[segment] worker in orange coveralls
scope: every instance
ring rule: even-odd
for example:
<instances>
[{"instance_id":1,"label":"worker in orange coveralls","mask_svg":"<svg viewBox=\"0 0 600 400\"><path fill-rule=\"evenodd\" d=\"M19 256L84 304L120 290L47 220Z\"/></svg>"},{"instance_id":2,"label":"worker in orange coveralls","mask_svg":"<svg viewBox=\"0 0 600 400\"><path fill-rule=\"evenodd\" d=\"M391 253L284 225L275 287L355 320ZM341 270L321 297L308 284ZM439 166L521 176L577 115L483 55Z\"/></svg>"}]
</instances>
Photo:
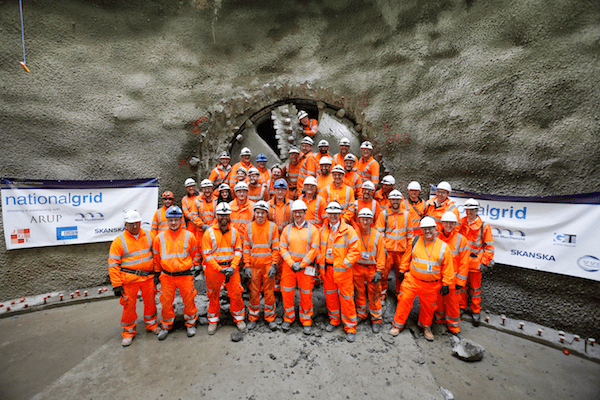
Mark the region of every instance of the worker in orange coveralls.
<instances>
[{"instance_id":1,"label":"worker in orange coveralls","mask_svg":"<svg viewBox=\"0 0 600 400\"><path fill-rule=\"evenodd\" d=\"M296 147L291 146L289 150L289 161L284 165L283 170L283 176L286 180L288 184L288 193L287 197L291 200L296 200L298 197L298 182L300 175L300 170L302 165L302 161L300 159L300 150Z\"/></svg>"},{"instance_id":2,"label":"worker in orange coveralls","mask_svg":"<svg viewBox=\"0 0 600 400\"><path fill-rule=\"evenodd\" d=\"M373 146L371 142L366 141L361 144L360 149L362 157L358 161L356 167L356 171L359 175L362 183L366 181L371 181L376 187L379 183L380 167L379 163L373 158L372 154L373 150Z\"/></svg>"},{"instance_id":3,"label":"worker in orange coveralls","mask_svg":"<svg viewBox=\"0 0 600 400\"><path fill-rule=\"evenodd\" d=\"M386 262L381 285L381 300L383 305L386 299L388 288L388 279L390 271L394 269L396 277L398 275L403 256L410 239L412 236L408 229L408 212L401 207L402 195L398 190L393 190L389 195L390 205L389 210L385 210L380 213L376 223L376 229L385 236ZM396 278L395 293L400 293L400 282Z\"/></svg>"},{"instance_id":4,"label":"worker in orange coveralls","mask_svg":"<svg viewBox=\"0 0 600 400\"><path fill-rule=\"evenodd\" d=\"M196 230L195 226L192 221L195 217L195 214L193 212L193 206L197 198L200 194L197 189L196 181L192 178L188 178L185 182L185 186L187 193L182 199L182 209L184 216L186 225L184 227L193 234L196 235Z\"/></svg>"},{"instance_id":5,"label":"worker in orange coveralls","mask_svg":"<svg viewBox=\"0 0 600 400\"><path fill-rule=\"evenodd\" d=\"M333 182L329 185L320 193L327 204L332 201L336 201L341 205L344 210L343 219L347 221L351 218L350 211L349 209L351 205L355 200L354 190L343 182L345 171L343 167L339 165L335 165L331 171Z\"/></svg>"},{"instance_id":6,"label":"worker in orange coveralls","mask_svg":"<svg viewBox=\"0 0 600 400\"><path fill-rule=\"evenodd\" d=\"M212 181L215 196L218 195L218 187L223 183L229 184L233 177L231 173L232 169L230 162L230 155L228 151L223 151L219 158L220 162L211 172L208 179Z\"/></svg>"},{"instance_id":7,"label":"worker in orange coveralls","mask_svg":"<svg viewBox=\"0 0 600 400\"><path fill-rule=\"evenodd\" d=\"M221 313L220 298L221 287L225 284L230 300L230 312L239 331L246 331L246 325L244 321L245 313L242 297L243 290L239 270L239 264L242 258L242 236L230 222L230 216L232 212L230 205L226 203L218 203L216 210L217 221L204 233L202 244L202 250L206 267L204 272L206 277L207 295L209 302L207 317L209 322L208 331L209 336L215 334Z\"/></svg>"},{"instance_id":8,"label":"worker in orange coveralls","mask_svg":"<svg viewBox=\"0 0 600 400\"><path fill-rule=\"evenodd\" d=\"M150 232L140 228L142 217L136 210L130 210L124 213L125 231L113 240L109 250L108 267L111 282L115 296L120 297L120 304L124 307L121 319L122 333L122 346L129 346L135 336L137 320L136 303L138 292L141 291L144 305L144 322L147 330L157 334L159 333L155 300L154 270L152 256L152 241Z\"/></svg>"},{"instance_id":9,"label":"worker in orange coveralls","mask_svg":"<svg viewBox=\"0 0 600 400\"><path fill-rule=\"evenodd\" d=\"M389 333L393 336L397 336L404 327L413 305L414 298L418 295L420 306L418 324L423 330L426 340L433 341L434 337L431 328L438 292L444 296L448 294L450 285L454 283L454 270L452 256L449 246L441 240L436 237L437 230L435 220L430 217L425 217L421 222L420 227L423 233L422 237L418 236L413 239L412 245L408 247L404 255L398 278L402 283L396 310L392 324L392 328Z\"/></svg>"},{"instance_id":10,"label":"worker in orange coveralls","mask_svg":"<svg viewBox=\"0 0 600 400\"><path fill-rule=\"evenodd\" d=\"M408 184L407 188L409 196L405 201L405 207L408 211L409 219L408 223L409 229L413 236L422 234L419 227L421 219L425 216L425 208L426 202L420 198L421 186L418 181L412 181Z\"/></svg>"},{"instance_id":11,"label":"worker in orange coveralls","mask_svg":"<svg viewBox=\"0 0 600 400\"><path fill-rule=\"evenodd\" d=\"M244 182L238 182L235 186L235 200L230 203L230 205L232 212L230 217L232 226L236 228L242 237L245 233L247 226L251 223L253 215L253 209L254 203L248 199L248 185Z\"/></svg>"},{"instance_id":12,"label":"worker in orange coveralls","mask_svg":"<svg viewBox=\"0 0 600 400\"><path fill-rule=\"evenodd\" d=\"M243 246L243 255L246 275L250 278L249 290L250 294L248 311L249 315L247 327L250 331L256 327L260 312L260 302L261 288L264 298L264 318L272 331L279 328L275 322L276 314L274 289L276 272L279 261L279 231L276 224L268 220L269 206L267 202L261 200L254 204L254 212L255 220L249 225L244 237Z\"/></svg>"},{"instance_id":13,"label":"worker in orange coveralls","mask_svg":"<svg viewBox=\"0 0 600 400\"><path fill-rule=\"evenodd\" d=\"M173 304L177 288L184 303L184 319L188 337L194 336L196 332L197 310L194 300L197 293L194 287L193 269L199 268L200 259L201 255L194 235L182 227L181 218L184 214L178 206L171 206L166 213L169 230L160 232L153 241L153 249L154 269L160 278L161 288L160 300L162 307L161 329L158 335L158 340L165 340L172 328L175 317Z\"/></svg>"},{"instance_id":14,"label":"worker in orange coveralls","mask_svg":"<svg viewBox=\"0 0 600 400\"><path fill-rule=\"evenodd\" d=\"M352 154L347 154L344 158L344 164L345 174L343 180L344 184L345 184L354 190L355 197L358 198L361 196L361 186L362 184L360 176L357 172L355 166L356 161L356 157Z\"/></svg>"},{"instance_id":15,"label":"worker in orange coveralls","mask_svg":"<svg viewBox=\"0 0 600 400\"><path fill-rule=\"evenodd\" d=\"M469 270L467 282L469 289L469 294L470 302L468 305L466 289L459 292L460 296L460 306L463 311L469 305L472 313L472 321L474 326L479 326L480 322L481 300L481 285L482 273L493 267L495 263L493 260L495 250L493 237L490 226L481 220L482 219L478 216L479 204L477 200L470 198L465 202L464 206L467 216L462 219L459 231L467 240L470 252L469 263Z\"/></svg>"},{"instance_id":16,"label":"worker in orange coveralls","mask_svg":"<svg viewBox=\"0 0 600 400\"><path fill-rule=\"evenodd\" d=\"M383 177L381 181L382 187L374 193L373 198L377 200L382 210L387 210L390 204L388 197L390 192L394 190L394 186L396 182L394 177L390 175L386 175L388 176Z\"/></svg>"},{"instance_id":17,"label":"worker in orange coveralls","mask_svg":"<svg viewBox=\"0 0 600 400\"><path fill-rule=\"evenodd\" d=\"M304 182L307 177L312 176L316 178L318 165L316 159L316 154L312 150L314 142L310 137L306 137L301 141L301 146L302 152L300 156L301 164L299 172L299 177L297 183L297 194L298 198L302 195L302 191L304 186Z\"/></svg>"},{"instance_id":18,"label":"worker in orange coveralls","mask_svg":"<svg viewBox=\"0 0 600 400\"><path fill-rule=\"evenodd\" d=\"M385 266L385 251L384 236L372 227L374 215L371 210L364 208L359 211L358 217L360 229L358 233L361 253L359 258L353 267L353 273L354 287L357 316L364 321L370 313L373 333L379 333L381 328L382 318L382 308L380 296L381 289L380 284ZM368 298L368 310L367 307L367 296Z\"/></svg>"},{"instance_id":19,"label":"worker in orange coveralls","mask_svg":"<svg viewBox=\"0 0 600 400\"><path fill-rule=\"evenodd\" d=\"M451 193L451 187L448 182L442 181L436 186L436 196L435 196L427 201L425 207L425 215L432 217L436 222L438 231L441 231L443 228L441 224L441 217L445 212L450 211L454 213L459 219L459 213L454 201L449 198L449 194Z\"/></svg>"},{"instance_id":20,"label":"worker in orange coveralls","mask_svg":"<svg viewBox=\"0 0 600 400\"><path fill-rule=\"evenodd\" d=\"M287 184L285 179L278 179L274 184L275 193L269 203L270 207L269 214L269 219L277 225L279 232L283 232L284 227L292 223L292 201L286 198L286 194L289 193ZM280 283L281 281L283 259L280 257L275 279L275 291L280 293L281 287Z\"/></svg>"},{"instance_id":21,"label":"worker in orange coveralls","mask_svg":"<svg viewBox=\"0 0 600 400\"><path fill-rule=\"evenodd\" d=\"M253 167L249 169L248 174L249 179L248 186L248 199L253 202L261 200L269 201L270 197L266 183L260 183L260 173L258 169Z\"/></svg>"},{"instance_id":22,"label":"worker in orange coveralls","mask_svg":"<svg viewBox=\"0 0 600 400\"><path fill-rule=\"evenodd\" d=\"M231 171L230 175L232 178L229 183L232 188L237 181L236 177L237 171L240 167L244 168L247 172L253 165L251 161L252 153L248 147L244 147L240 152L240 156L241 160L237 163L233 165Z\"/></svg>"},{"instance_id":23,"label":"worker in orange coveralls","mask_svg":"<svg viewBox=\"0 0 600 400\"><path fill-rule=\"evenodd\" d=\"M328 223L323 226L320 236L320 255L318 261L323 282L323 287L329 319L329 323L326 328L326 332L331 332L343 322L347 341L354 342L356 333L357 317L354 297L353 266L361 256L359 239L354 229L340 218L343 210L340 204L334 201L329 203L326 208Z\"/></svg>"},{"instance_id":24,"label":"worker in orange coveralls","mask_svg":"<svg viewBox=\"0 0 600 400\"><path fill-rule=\"evenodd\" d=\"M296 317L295 310L295 291L297 286L300 293L299 318L305 335L310 335L312 330L313 302L312 293L316 271L313 264L319 252L319 232L317 228L305 220L307 205L301 200L295 200L292 205L293 222L283 229L280 239L280 253L283 260L282 266L281 291L284 311L282 329L285 332L289 331Z\"/></svg>"},{"instance_id":25,"label":"worker in orange coveralls","mask_svg":"<svg viewBox=\"0 0 600 400\"><path fill-rule=\"evenodd\" d=\"M202 238L205 231L212 224L215 217L215 208L217 203L216 198L213 197L213 183L208 179L204 179L200 184L202 193L199 197L198 195L192 209L192 213L194 216L192 221L196 228L196 238L198 243L201 243Z\"/></svg>"},{"instance_id":26,"label":"worker in orange coveralls","mask_svg":"<svg viewBox=\"0 0 600 400\"><path fill-rule=\"evenodd\" d=\"M307 112L302 109L298 114L298 118L300 122L301 127L300 125L299 129L303 135L310 136L310 137L315 136L318 132L318 123L316 119L310 119Z\"/></svg>"},{"instance_id":27,"label":"worker in orange coveralls","mask_svg":"<svg viewBox=\"0 0 600 400\"><path fill-rule=\"evenodd\" d=\"M332 160L334 166L337 165L344 167L344 163L345 157L349 153L350 143L349 139L345 138L341 138L339 142L339 146L340 152L335 154Z\"/></svg>"},{"instance_id":28,"label":"worker in orange coveralls","mask_svg":"<svg viewBox=\"0 0 600 400\"><path fill-rule=\"evenodd\" d=\"M351 204L349 208L349 212L344 216L348 215L348 222L353 226L355 230L359 230L357 216L359 210L363 208L371 209L374 215L375 221L377 220L381 211L379 204L372 196L374 192L375 188L374 184L370 181L365 181L361 186L361 197L357 198L354 203Z\"/></svg>"},{"instance_id":29,"label":"worker in orange coveralls","mask_svg":"<svg viewBox=\"0 0 600 400\"><path fill-rule=\"evenodd\" d=\"M152 240L156 237L160 231L164 231L169 229L167 223L165 214L167 209L173 205L174 197L173 192L169 191L165 191L162 195L162 201L163 205L155 212L150 232Z\"/></svg>"},{"instance_id":30,"label":"worker in orange coveralls","mask_svg":"<svg viewBox=\"0 0 600 400\"><path fill-rule=\"evenodd\" d=\"M450 285L449 292L445 297L438 294L437 305L437 309L434 316L434 323L439 324L446 324L451 333L460 337L460 328L459 324L461 320L458 290L465 288L469 269L469 250L466 238L458 232L458 220L453 212L447 212L443 214L441 219L443 230L439 232L438 238L447 243L450 248L453 258L454 273L455 277L454 284Z\"/></svg>"}]
</instances>

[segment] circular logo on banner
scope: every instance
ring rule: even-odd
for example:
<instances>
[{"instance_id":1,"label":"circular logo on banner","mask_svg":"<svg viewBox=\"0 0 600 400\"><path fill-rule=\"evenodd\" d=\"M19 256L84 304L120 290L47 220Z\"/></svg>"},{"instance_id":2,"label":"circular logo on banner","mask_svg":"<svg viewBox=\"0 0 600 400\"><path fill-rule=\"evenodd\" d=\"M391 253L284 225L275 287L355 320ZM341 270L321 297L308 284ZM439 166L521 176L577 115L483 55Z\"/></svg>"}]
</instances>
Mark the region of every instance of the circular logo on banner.
<instances>
[{"instance_id":1,"label":"circular logo on banner","mask_svg":"<svg viewBox=\"0 0 600 400\"><path fill-rule=\"evenodd\" d=\"M579 258L577 261L578 266L585 271L590 272L596 272L600 270L600 260L596 257L590 255L586 255Z\"/></svg>"}]
</instances>

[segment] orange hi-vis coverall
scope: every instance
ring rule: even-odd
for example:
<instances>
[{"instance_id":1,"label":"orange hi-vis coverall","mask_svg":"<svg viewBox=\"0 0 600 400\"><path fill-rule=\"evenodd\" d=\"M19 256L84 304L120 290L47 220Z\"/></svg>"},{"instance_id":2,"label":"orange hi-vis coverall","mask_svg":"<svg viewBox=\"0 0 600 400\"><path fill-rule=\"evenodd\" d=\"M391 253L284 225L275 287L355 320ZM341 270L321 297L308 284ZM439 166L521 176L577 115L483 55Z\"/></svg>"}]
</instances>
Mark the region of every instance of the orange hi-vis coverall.
<instances>
[{"instance_id":1,"label":"orange hi-vis coverall","mask_svg":"<svg viewBox=\"0 0 600 400\"><path fill-rule=\"evenodd\" d=\"M289 224L283 231L280 238L280 252L282 260L281 292L284 310L284 315L283 317L285 322L293 323L295 319L295 290L297 285L300 293L299 318L302 326L312 326L313 307L312 292L314 284L314 277L306 274L306 267L310 266L318 255L319 251L318 241L319 239L319 232L317 228L304 220L304 223L299 227L294 223ZM300 262L301 269L296 272L292 270L292 265L296 262Z\"/></svg>"},{"instance_id":2,"label":"orange hi-vis coverall","mask_svg":"<svg viewBox=\"0 0 600 400\"><path fill-rule=\"evenodd\" d=\"M344 212L341 218L347 221L351 219L350 211L351 213L350 207L355 200L354 190L350 187L343 183L338 189L333 182L323 190L320 194L324 199L326 204L328 204L332 201L337 201L341 205Z\"/></svg>"},{"instance_id":3,"label":"orange hi-vis coverall","mask_svg":"<svg viewBox=\"0 0 600 400\"><path fill-rule=\"evenodd\" d=\"M222 164L218 164L211 172L208 179L212 181L214 189L218 191L219 184L225 183L231 186L231 182L235 176L231 174L232 168L229 164L227 168L223 168Z\"/></svg>"},{"instance_id":4,"label":"orange hi-vis coverall","mask_svg":"<svg viewBox=\"0 0 600 400\"><path fill-rule=\"evenodd\" d=\"M349 217L348 221L356 231L359 229L358 220L358 212L364 208L371 210L374 215L373 223L372 226L374 226L381 212L381 209L378 202L374 199L367 201L363 201L361 197L350 204L348 213L343 215Z\"/></svg>"},{"instance_id":5,"label":"orange hi-vis coverall","mask_svg":"<svg viewBox=\"0 0 600 400\"><path fill-rule=\"evenodd\" d=\"M315 119L309 119L309 122L307 126L302 125L303 131L303 135L314 137L318 132L318 121Z\"/></svg>"},{"instance_id":6,"label":"orange hi-vis coverall","mask_svg":"<svg viewBox=\"0 0 600 400\"><path fill-rule=\"evenodd\" d=\"M333 156L332 161L332 167L336 165L339 165L343 167L345 166L344 160L345 154L343 156L341 153L337 153Z\"/></svg>"},{"instance_id":7,"label":"orange hi-vis coverall","mask_svg":"<svg viewBox=\"0 0 600 400\"><path fill-rule=\"evenodd\" d=\"M414 236L422 234L420 230L420 223L421 219L425 216L425 208L426 202L422 199L419 198L419 201L414 203L409 199L405 198L403 202L404 208L408 209L408 214L409 218L408 225L409 229Z\"/></svg>"},{"instance_id":8,"label":"orange hi-vis coverall","mask_svg":"<svg viewBox=\"0 0 600 400\"><path fill-rule=\"evenodd\" d=\"M481 280L482 274L479 268L481 264L488 265L493 259L495 250L493 237L490 226L484 222L478 217L472 224L469 224L466 216L461 221L459 231L467 240L469 248L469 267L468 280L470 303L470 308L473 313L479 313L481 310ZM465 310L468 305L466 287L464 292L460 291L460 307Z\"/></svg>"},{"instance_id":9,"label":"orange hi-vis coverall","mask_svg":"<svg viewBox=\"0 0 600 400\"><path fill-rule=\"evenodd\" d=\"M386 259L385 268L383 272L381 286L381 291L380 295L382 300L386 299L388 288L388 279L390 271L394 270L396 279L395 292L400 293L400 283L397 278L404 253L412 238L412 235L408 229L408 211L400 209L398 213L386 211L380 213L375 225L377 230L384 235L385 239Z\"/></svg>"},{"instance_id":10,"label":"orange hi-vis coverall","mask_svg":"<svg viewBox=\"0 0 600 400\"><path fill-rule=\"evenodd\" d=\"M455 289L455 285L463 286L460 290L465 289L468 274L469 264L469 250L466 238L458 232L458 226L447 235L445 229L438 233L438 238L447 243L450 248L453 259L454 272L455 276L454 284L449 286L449 292L445 297L438 293L437 306L437 310L435 311L434 322L440 324L446 324L450 331L455 333L460 332L459 324L461 320L460 315L460 305L459 290Z\"/></svg>"},{"instance_id":11,"label":"orange hi-vis coverall","mask_svg":"<svg viewBox=\"0 0 600 400\"><path fill-rule=\"evenodd\" d=\"M287 197L292 200L297 199L298 195L298 183L300 175L300 170L302 165L302 161L300 159L297 164L292 164L289 160L282 169L283 176L286 180L288 185Z\"/></svg>"},{"instance_id":12,"label":"orange hi-vis coverall","mask_svg":"<svg viewBox=\"0 0 600 400\"><path fill-rule=\"evenodd\" d=\"M376 187L379 184L380 166L378 162L371 155L367 160L362 157L359 158L356 164L356 171L361 179L361 184L369 180L373 182Z\"/></svg>"},{"instance_id":13,"label":"orange hi-vis coverall","mask_svg":"<svg viewBox=\"0 0 600 400\"><path fill-rule=\"evenodd\" d=\"M456 215L457 219L460 219L458 210L453 201L449 198L443 203L439 205L436 204L437 196L435 196L427 201L424 209L425 211L425 215L432 217L436 222L438 232L443 229L441 222L441 218L444 213L448 211L452 212Z\"/></svg>"},{"instance_id":14,"label":"orange hi-vis coverall","mask_svg":"<svg viewBox=\"0 0 600 400\"><path fill-rule=\"evenodd\" d=\"M247 163L242 162L244 161L239 161L239 162L233 165L230 174L230 178L229 183L233 194L233 189L235 185L237 182L237 171L240 167L244 167L248 172L253 166L251 162Z\"/></svg>"},{"instance_id":15,"label":"orange hi-vis coverall","mask_svg":"<svg viewBox=\"0 0 600 400\"><path fill-rule=\"evenodd\" d=\"M193 210L194 205L198 197L201 196L199 192L196 192L195 195L191 196L187 193L182 199L182 209L186 223L185 228L193 234L196 235L196 228L193 222L192 222L196 215Z\"/></svg>"},{"instance_id":16,"label":"orange hi-vis coverall","mask_svg":"<svg viewBox=\"0 0 600 400\"><path fill-rule=\"evenodd\" d=\"M157 327L157 311L155 301L154 271L152 251L152 241L150 232L141 228L137 238L126 230L115 239L110 246L108 264L109 276L113 287L123 287L124 294L120 299L120 303L123 307L121 322L123 338L135 336L137 323L136 302L138 293L141 289L144 306L144 322L147 330L151 331Z\"/></svg>"},{"instance_id":17,"label":"orange hi-vis coverall","mask_svg":"<svg viewBox=\"0 0 600 400\"><path fill-rule=\"evenodd\" d=\"M292 201L285 199L285 202L281 203L277 202L276 198L272 198L269 202L270 206L269 213L269 220L273 221L277 225L279 232L283 232L284 227L292 223L292 216L291 209ZM280 257L276 275L275 280L275 290L280 292L280 284L282 272L282 267L283 261L281 257Z\"/></svg>"},{"instance_id":18,"label":"orange hi-vis coverall","mask_svg":"<svg viewBox=\"0 0 600 400\"><path fill-rule=\"evenodd\" d=\"M355 198L359 198L361 195L361 186L362 184L361 179L357 172L358 171L352 170L354 171L346 172L343 179L343 183L353 189L354 191Z\"/></svg>"},{"instance_id":19,"label":"orange hi-vis coverall","mask_svg":"<svg viewBox=\"0 0 600 400\"><path fill-rule=\"evenodd\" d=\"M192 211L195 215L192 221L196 228L196 238L198 243L201 244L202 238L205 231L207 229L212 225L215 219L215 211L217 203L216 198L211 198L209 202L204 195L201 195L196 198Z\"/></svg>"},{"instance_id":20,"label":"orange hi-vis coverall","mask_svg":"<svg viewBox=\"0 0 600 400\"><path fill-rule=\"evenodd\" d=\"M167 207L163 206L157 210L154 215L153 220L151 227L150 233L152 240L157 236L159 232L164 231L169 229L167 224L166 213ZM185 227L185 221L182 216L182 223Z\"/></svg>"},{"instance_id":21,"label":"orange hi-vis coverall","mask_svg":"<svg viewBox=\"0 0 600 400\"><path fill-rule=\"evenodd\" d=\"M247 228L247 226L252 222L253 216L253 212L254 202L250 200L246 200L246 201L243 205L239 205L237 198L230 203L232 211L230 216L231 220L231 225L236 228L242 238L245 233Z\"/></svg>"},{"instance_id":22,"label":"orange hi-vis coverall","mask_svg":"<svg viewBox=\"0 0 600 400\"><path fill-rule=\"evenodd\" d=\"M225 284L230 300L230 312L236 324L244 320L245 312L242 296L243 290L239 270L239 264L242 258L242 239L238 231L230 224L227 231L223 234L216 222L204 233L202 244L202 250L206 266L205 271L207 294L209 305L207 313L209 324L218 324L221 315L220 298L221 287ZM231 266L235 270L232 276L227 280L225 274L220 271Z\"/></svg>"},{"instance_id":23,"label":"orange hi-vis coverall","mask_svg":"<svg viewBox=\"0 0 600 400\"><path fill-rule=\"evenodd\" d=\"M430 330L433 318L437 297L442 285L451 286L454 281L454 270L452 256L449 246L441 240L436 238L432 243L426 245L422 237L417 236L405 252L400 270L406 274L401 286L397 306L392 325L399 329L403 329L407 318L412 308L414 299L417 295L419 296L420 308L418 323L422 328Z\"/></svg>"},{"instance_id":24,"label":"orange hi-vis coverall","mask_svg":"<svg viewBox=\"0 0 600 400\"><path fill-rule=\"evenodd\" d=\"M367 310L367 295L368 297L368 309L372 323L381 324L382 320L382 308L380 296L381 290L380 286L381 281L375 283L371 281L378 270L383 276L386 261L385 252L384 236L372 227L368 235L363 235L361 230L358 232L360 248L360 256L353 268L353 274L356 309L358 317L362 319L366 319L368 315Z\"/></svg>"},{"instance_id":25,"label":"orange hi-vis coverall","mask_svg":"<svg viewBox=\"0 0 600 400\"><path fill-rule=\"evenodd\" d=\"M267 168L265 168L263 169L257 166L254 168L257 168L259 171L260 176L259 177L259 183L264 184L266 184L270 179L271 181L271 170Z\"/></svg>"},{"instance_id":26,"label":"orange hi-vis coverall","mask_svg":"<svg viewBox=\"0 0 600 400\"><path fill-rule=\"evenodd\" d=\"M260 200L269 201L270 197L269 195L268 188L265 184L260 184L256 186L253 186L249 184L248 187L248 199L251 201L256 202Z\"/></svg>"},{"instance_id":27,"label":"orange hi-vis coverall","mask_svg":"<svg viewBox=\"0 0 600 400\"><path fill-rule=\"evenodd\" d=\"M325 211L326 204L324 199L320 195L316 195L312 200L307 199L305 195L303 195L298 198L301 200L307 205L307 208L305 217L306 221L314 225L319 229L322 225L322 221L326 214Z\"/></svg>"},{"instance_id":28,"label":"orange hi-vis coverall","mask_svg":"<svg viewBox=\"0 0 600 400\"><path fill-rule=\"evenodd\" d=\"M320 236L320 255L318 261L323 282L323 287L330 324L336 326L343 322L346 333L356 333L357 318L354 295L353 266L361 256L359 239L354 229L341 219L337 230L333 233L329 223L322 228Z\"/></svg>"},{"instance_id":29,"label":"orange hi-vis coverall","mask_svg":"<svg viewBox=\"0 0 600 400\"><path fill-rule=\"evenodd\" d=\"M300 158L301 160L300 165L299 175L297 183L297 195L299 198L302 194L302 190L304 186L304 181L308 176L312 176L316 178L317 174L318 165L316 161L316 155L314 152L310 152L306 154L301 154Z\"/></svg>"},{"instance_id":30,"label":"orange hi-vis coverall","mask_svg":"<svg viewBox=\"0 0 600 400\"><path fill-rule=\"evenodd\" d=\"M322 191L328 186L332 184L333 184L333 177L331 173L330 172L327 176L320 174L316 177L317 183L317 192L322 195Z\"/></svg>"},{"instance_id":31,"label":"orange hi-vis coverall","mask_svg":"<svg viewBox=\"0 0 600 400\"><path fill-rule=\"evenodd\" d=\"M176 231L169 229L158 234L153 243L154 270L160 274L161 290L160 300L162 307L162 316L161 321L162 329L171 330L175 317L173 305L176 289L178 289L184 304L184 314L185 326L195 326L197 318L197 310L194 300L197 293L194 286L192 267L199 264L201 255L194 235L185 229L181 228Z\"/></svg>"},{"instance_id":32,"label":"orange hi-vis coverall","mask_svg":"<svg viewBox=\"0 0 600 400\"><path fill-rule=\"evenodd\" d=\"M379 189L374 193L373 198L378 202L381 209L382 210L387 210L390 206L390 202L387 196L383 191L383 189Z\"/></svg>"},{"instance_id":33,"label":"orange hi-vis coverall","mask_svg":"<svg viewBox=\"0 0 600 400\"><path fill-rule=\"evenodd\" d=\"M260 225L255 221L250 224L244 237L243 246L243 252L244 264L251 268L252 274L250 281L249 288L250 294L248 311L249 313L249 321L258 321L260 310L260 296L262 287L264 299L264 319L268 322L274 321L276 316L274 288L275 284L275 276L269 277L268 273L271 266L277 266L279 262L279 231L275 223L267 220L265 224Z\"/></svg>"}]
</instances>

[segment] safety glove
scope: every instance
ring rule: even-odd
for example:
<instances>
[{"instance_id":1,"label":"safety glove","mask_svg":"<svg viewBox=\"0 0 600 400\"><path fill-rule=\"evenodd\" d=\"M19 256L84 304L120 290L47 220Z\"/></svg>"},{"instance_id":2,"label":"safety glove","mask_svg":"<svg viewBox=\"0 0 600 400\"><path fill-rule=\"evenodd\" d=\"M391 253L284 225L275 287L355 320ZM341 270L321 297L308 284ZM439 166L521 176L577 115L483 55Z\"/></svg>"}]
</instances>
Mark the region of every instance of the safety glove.
<instances>
[{"instance_id":1,"label":"safety glove","mask_svg":"<svg viewBox=\"0 0 600 400\"><path fill-rule=\"evenodd\" d=\"M489 268L488 265L486 265L482 263L479 266L479 270L482 274L483 273L487 272Z\"/></svg>"},{"instance_id":2,"label":"safety glove","mask_svg":"<svg viewBox=\"0 0 600 400\"><path fill-rule=\"evenodd\" d=\"M275 277L277 270L276 265L272 265L269 269L268 274L269 278L271 278Z\"/></svg>"},{"instance_id":3,"label":"safety glove","mask_svg":"<svg viewBox=\"0 0 600 400\"><path fill-rule=\"evenodd\" d=\"M302 269L301 267L301 263L299 262L294 262L292 266L292 270L295 272L297 272L301 270Z\"/></svg>"},{"instance_id":4,"label":"safety glove","mask_svg":"<svg viewBox=\"0 0 600 400\"><path fill-rule=\"evenodd\" d=\"M445 285L443 285L440 290L440 294L443 296L445 296L449 294L449 286Z\"/></svg>"},{"instance_id":5,"label":"safety glove","mask_svg":"<svg viewBox=\"0 0 600 400\"><path fill-rule=\"evenodd\" d=\"M250 267L245 267L244 269L244 273L246 274L248 278L252 278L252 271Z\"/></svg>"},{"instance_id":6,"label":"safety glove","mask_svg":"<svg viewBox=\"0 0 600 400\"><path fill-rule=\"evenodd\" d=\"M459 284L455 285L455 288L457 291L463 288L463 286L461 285L457 285Z\"/></svg>"},{"instance_id":7,"label":"safety glove","mask_svg":"<svg viewBox=\"0 0 600 400\"><path fill-rule=\"evenodd\" d=\"M232 276L233 275L235 271L234 267L230 267L232 266L225 268L225 274L228 278Z\"/></svg>"},{"instance_id":8,"label":"safety glove","mask_svg":"<svg viewBox=\"0 0 600 400\"><path fill-rule=\"evenodd\" d=\"M122 286L118 286L113 288L114 296L117 297L123 297L124 295L124 291Z\"/></svg>"},{"instance_id":9,"label":"safety glove","mask_svg":"<svg viewBox=\"0 0 600 400\"><path fill-rule=\"evenodd\" d=\"M382 279L382 275L380 271L376 271L376 272L373 277L371 281L371 282L376 283L377 283Z\"/></svg>"},{"instance_id":10,"label":"safety glove","mask_svg":"<svg viewBox=\"0 0 600 400\"><path fill-rule=\"evenodd\" d=\"M160 278L159 280L161 273L157 272L155 272L154 277L154 283L156 287L160 282Z\"/></svg>"},{"instance_id":11,"label":"safety glove","mask_svg":"<svg viewBox=\"0 0 600 400\"><path fill-rule=\"evenodd\" d=\"M401 272L401 270L398 274L398 282L400 283L404 280L405 274L405 272Z\"/></svg>"}]
</instances>

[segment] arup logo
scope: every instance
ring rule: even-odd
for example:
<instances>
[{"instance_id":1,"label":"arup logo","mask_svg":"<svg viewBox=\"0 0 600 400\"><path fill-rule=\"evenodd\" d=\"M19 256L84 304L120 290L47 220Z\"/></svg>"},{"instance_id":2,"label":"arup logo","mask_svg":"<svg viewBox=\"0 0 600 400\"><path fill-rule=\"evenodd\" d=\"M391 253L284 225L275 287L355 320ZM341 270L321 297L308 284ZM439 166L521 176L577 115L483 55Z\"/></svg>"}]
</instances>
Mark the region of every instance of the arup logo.
<instances>
[{"instance_id":1,"label":"arup logo","mask_svg":"<svg viewBox=\"0 0 600 400\"><path fill-rule=\"evenodd\" d=\"M492 227L492 233L494 237L511 240L525 241L526 234L520 230L513 230L507 229L500 227Z\"/></svg>"},{"instance_id":2,"label":"arup logo","mask_svg":"<svg viewBox=\"0 0 600 400\"><path fill-rule=\"evenodd\" d=\"M580 257L577 261L577 265L582 269L585 271L590 272L597 272L600 268L600 260L596 257L589 255L588 255Z\"/></svg>"},{"instance_id":3,"label":"arup logo","mask_svg":"<svg viewBox=\"0 0 600 400\"><path fill-rule=\"evenodd\" d=\"M56 230L56 236L57 240L64 240L77 239L78 235L77 226L72 226L70 227L57 227Z\"/></svg>"},{"instance_id":4,"label":"arup logo","mask_svg":"<svg viewBox=\"0 0 600 400\"><path fill-rule=\"evenodd\" d=\"M570 234L568 234L554 233L553 244L556 245L562 246L575 247L576 245L576 235Z\"/></svg>"}]
</instances>

